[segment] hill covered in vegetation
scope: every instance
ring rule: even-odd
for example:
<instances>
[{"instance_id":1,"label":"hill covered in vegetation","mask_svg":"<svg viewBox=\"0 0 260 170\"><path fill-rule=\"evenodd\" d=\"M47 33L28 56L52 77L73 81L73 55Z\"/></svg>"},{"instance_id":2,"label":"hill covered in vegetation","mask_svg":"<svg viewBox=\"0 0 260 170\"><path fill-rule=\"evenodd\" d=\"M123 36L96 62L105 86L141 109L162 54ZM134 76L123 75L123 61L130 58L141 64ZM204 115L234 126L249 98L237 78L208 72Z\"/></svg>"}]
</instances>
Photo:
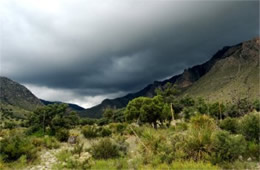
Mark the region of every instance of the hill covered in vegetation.
<instances>
[{"instance_id":1,"label":"hill covered in vegetation","mask_svg":"<svg viewBox=\"0 0 260 170\"><path fill-rule=\"evenodd\" d=\"M16 107L20 107L22 109L31 111L36 109L38 106L42 106L43 105L41 101L24 86L20 84L5 77L0 77L0 103L3 104L11 105Z\"/></svg>"},{"instance_id":2,"label":"hill covered in vegetation","mask_svg":"<svg viewBox=\"0 0 260 170\"><path fill-rule=\"evenodd\" d=\"M163 86L168 83L174 83L182 92L180 96L189 95L195 97L205 97L212 101L230 101L233 99L234 95L243 97L248 96L251 100L260 97L259 90L260 82L259 73L259 37L233 46L227 46L219 51L208 61L202 64L184 70L182 74L174 76L171 78L164 81L156 81L138 92L129 94L125 96L114 99L105 99L102 103L98 105L80 112L81 115L87 117L100 118L103 112L107 107L114 108L122 108L126 106L131 99L142 96L151 97L155 95L155 89Z\"/></svg>"}]
</instances>

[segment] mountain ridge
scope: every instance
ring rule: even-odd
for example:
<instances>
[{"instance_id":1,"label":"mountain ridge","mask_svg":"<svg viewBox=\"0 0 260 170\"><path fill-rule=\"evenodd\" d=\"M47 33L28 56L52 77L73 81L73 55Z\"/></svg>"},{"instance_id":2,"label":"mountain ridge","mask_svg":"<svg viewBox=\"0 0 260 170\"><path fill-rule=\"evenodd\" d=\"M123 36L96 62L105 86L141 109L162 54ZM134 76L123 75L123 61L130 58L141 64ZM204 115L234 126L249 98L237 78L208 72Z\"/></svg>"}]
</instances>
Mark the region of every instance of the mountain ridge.
<instances>
[{"instance_id":1,"label":"mountain ridge","mask_svg":"<svg viewBox=\"0 0 260 170\"><path fill-rule=\"evenodd\" d=\"M214 65L219 61L229 57L231 56L238 51L243 47L243 44L248 43L258 44L259 47L259 37L231 46L225 46L220 50L215 53L209 60L203 63L184 70L183 73L173 76L171 78L161 81L156 81L153 83L148 85L144 88L141 90L134 93L130 93L124 96L113 99L107 99L103 100L100 104L93 107L80 112L81 116L92 117L98 118L102 116L102 112L106 107L117 108L121 108L126 106L129 101L137 97L143 96L152 97L155 93L155 89L159 87L164 85L169 82L175 84L179 87L184 91L185 91L189 88L197 81L209 72ZM259 52L259 48L257 49L253 49Z\"/></svg>"},{"instance_id":2,"label":"mountain ridge","mask_svg":"<svg viewBox=\"0 0 260 170\"><path fill-rule=\"evenodd\" d=\"M16 106L29 111L32 111L38 107L43 105L39 99L28 89L24 86L6 77L0 76L0 103L5 104Z\"/></svg>"}]
</instances>

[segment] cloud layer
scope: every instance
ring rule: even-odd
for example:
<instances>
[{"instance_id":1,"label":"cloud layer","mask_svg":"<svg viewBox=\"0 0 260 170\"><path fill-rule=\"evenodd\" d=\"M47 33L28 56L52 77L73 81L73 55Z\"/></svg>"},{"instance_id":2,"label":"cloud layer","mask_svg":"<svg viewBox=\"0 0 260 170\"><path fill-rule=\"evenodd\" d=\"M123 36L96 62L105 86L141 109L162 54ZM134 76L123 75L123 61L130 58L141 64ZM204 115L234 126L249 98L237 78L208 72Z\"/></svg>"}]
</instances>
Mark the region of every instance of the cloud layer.
<instances>
[{"instance_id":1,"label":"cloud layer","mask_svg":"<svg viewBox=\"0 0 260 170\"><path fill-rule=\"evenodd\" d=\"M192 1L126 0L122 1L114 0L58 0L54 1L50 0L2 0L0 4L1 27L0 31L1 47L1 74L26 85L38 96L50 100L58 100L77 103L87 107L96 104L106 97L115 97L141 88L147 84L173 75L185 68L205 61L219 49L226 45L232 45L259 35L259 1Z\"/></svg>"}]
</instances>

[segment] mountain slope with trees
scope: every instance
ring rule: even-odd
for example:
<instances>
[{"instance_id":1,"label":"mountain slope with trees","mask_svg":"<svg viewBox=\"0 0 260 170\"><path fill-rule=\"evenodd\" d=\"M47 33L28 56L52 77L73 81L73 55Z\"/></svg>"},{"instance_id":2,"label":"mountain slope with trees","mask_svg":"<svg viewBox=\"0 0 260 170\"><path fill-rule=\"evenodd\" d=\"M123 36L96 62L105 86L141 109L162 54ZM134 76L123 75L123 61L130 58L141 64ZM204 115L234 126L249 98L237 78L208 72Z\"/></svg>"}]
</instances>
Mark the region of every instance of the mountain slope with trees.
<instances>
[{"instance_id":1,"label":"mountain slope with trees","mask_svg":"<svg viewBox=\"0 0 260 170\"><path fill-rule=\"evenodd\" d=\"M233 97L232 94L234 92L238 95L244 96L246 95L250 98L254 99L259 97L259 56L258 58L259 50L259 37L233 46L227 46L220 50L208 61L200 65L197 65L191 68L185 69L183 73L172 77L172 78L162 81L156 81L152 84L150 84L143 89L135 93L130 93L125 96L114 99L105 99L102 103L98 105L80 112L81 116L100 118L104 110L109 107L112 108L122 108L126 106L130 100L141 96L154 97L156 89L163 86L168 83L172 83L182 90L181 96L188 95L196 97L202 96L203 97L211 96L209 100L214 101L222 100L231 101Z\"/></svg>"}]
</instances>

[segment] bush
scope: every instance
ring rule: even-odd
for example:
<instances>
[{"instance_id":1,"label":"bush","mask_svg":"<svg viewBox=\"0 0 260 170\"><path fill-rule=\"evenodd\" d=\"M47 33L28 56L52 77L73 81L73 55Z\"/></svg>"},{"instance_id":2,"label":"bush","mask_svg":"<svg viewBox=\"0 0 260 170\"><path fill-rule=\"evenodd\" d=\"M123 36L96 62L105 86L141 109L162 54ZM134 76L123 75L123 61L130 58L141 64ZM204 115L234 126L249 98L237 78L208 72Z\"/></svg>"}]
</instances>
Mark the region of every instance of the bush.
<instances>
[{"instance_id":1,"label":"bush","mask_svg":"<svg viewBox=\"0 0 260 170\"><path fill-rule=\"evenodd\" d=\"M75 146L74 146L72 151L70 152L73 154L77 154L80 158L80 156L84 149L84 143L77 142Z\"/></svg>"},{"instance_id":2,"label":"bush","mask_svg":"<svg viewBox=\"0 0 260 170\"><path fill-rule=\"evenodd\" d=\"M259 143L260 129L260 114L258 113L251 113L247 115L246 115L241 119L240 128L241 133L244 135L247 140L252 141L256 141L254 142Z\"/></svg>"},{"instance_id":3,"label":"bush","mask_svg":"<svg viewBox=\"0 0 260 170\"><path fill-rule=\"evenodd\" d=\"M59 143L55 137L45 136L43 137L31 137L30 139L32 143L35 147L42 147L50 149L57 148L59 148L60 144Z\"/></svg>"},{"instance_id":4,"label":"bush","mask_svg":"<svg viewBox=\"0 0 260 170\"><path fill-rule=\"evenodd\" d=\"M43 138L44 144L43 142L43 146L49 149L58 148L60 147L60 145L56 138L54 137L46 136Z\"/></svg>"},{"instance_id":5,"label":"bush","mask_svg":"<svg viewBox=\"0 0 260 170\"><path fill-rule=\"evenodd\" d=\"M11 136L7 137L0 141L0 156L4 161L9 162L18 160L21 156L26 156L26 159L29 160L33 160L37 157L36 153L37 151L33 144L30 142L29 138L21 134L14 134Z\"/></svg>"},{"instance_id":6,"label":"bush","mask_svg":"<svg viewBox=\"0 0 260 170\"><path fill-rule=\"evenodd\" d=\"M260 144L258 143L252 142L248 142L246 155L249 157L253 158L255 160L259 160L260 156Z\"/></svg>"},{"instance_id":7,"label":"bush","mask_svg":"<svg viewBox=\"0 0 260 170\"><path fill-rule=\"evenodd\" d=\"M98 136L103 137L110 136L112 133L112 131L107 128L103 127L100 127L99 130Z\"/></svg>"},{"instance_id":8,"label":"bush","mask_svg":"<svg viewBox=\"0 0 260 170\"><path fill-rule=\"evenodd\" d=\"M31 140L32 144L36 147L40 147L44 146L44 139L42 138L36 137L32 137Z\"/></svg>"},{"instance_id":9,"label":"bush","mask_svg":"<svg viewBox=\"0 0 260 170\"><path fill-rule=\"evenodd\" d=\"M219 122L221 123L219 125L221 129L228 131L232 133L236 133L238 132L239 124L238 119L234 118L231 118L229 117L225 119Z\"/></svg>"},{"instance_id":10,"label":"bush","mask_svg":"<svg viewBox=\"0 0 260 170\"><path fill-rule=\"evenodd\" d=\"M90 168L92 164L90 157L87 155L82 154L81 156L76 155L72 155L74 154L68 150L63 150L56 155L58 162L56 165L54 165L53 169L79 169L81 170L90 169Z\"/></svg>"},{"instance_id":11,"label":"bush","mask_svg":"<svg viewBox=\"0 0 260 170\"><path fill-rule=\"evenodd\" d=\"M206 115L197 115L193 117L192 117L190 122L191 124L191 129L194 130L194 129L197 130L203 129L214 130L216 129L216 125L214 121L215 120L210 117Z\"/></svg>"},{"instance_id":12,"label":"bush","mask_svg":"<svg viewBox=\"0 0 260 170\"><path fill-rule=\"evenodd\" d=\"M80 125L93 125L98 121L96 119L86 118L81 118L80 121Z\"/></svg>"},{"instance_id":13,"label":"bush","mask_svg":"<svg viewBox=\"0 0 260 170\"><path fill-rule=\"evenodd\" d=\"M82 135L83 133L84 137L89 138L93 138L98 137L98 127L94 126L92 126L86 125L88 126L84 126L82 130Z\"/></svg>"},{"instance_id":14,"label":"bush","mask_svg":"<svg viewBox=\"0 0 260 170\"><path fill-rule=\"evenodd\" d=\"M142 155L143 159L143 163L146 164L150 163L156 165L154 164L165 163L171 163L174 158L173 157L173 149L171 144L169 140L168 142L166 135L165 135L162 130L161 133L159 133L155 130L150 128L148 130L148 128L144 130L141 137L144 145L141 145L140 152L144 154Z\"/></svg>"},{"instance_id":15,"label":"bush","mask_svg":"<svg viewBox=\"0 0 260 170\"><path fill-rule=\"evenodd\" d=\"M127 124L125 123L113 123L109 124L109 129L111 129L114 133L118 133L122 134L127 128Z\"/></svg>"},{"instance_id":16,"label":"bush","mask_svg":"<svg viewBox=\"0 0 260 170\"><path fill-rule=\"evenodd\" d=\"M63 128L59 129L55 134L55 136L60 142L64 142L68 141L69 135L69 130Z\"/></svg>"},{"instance_id":17,"label":"bush","mask_svg":"<svg viewBox=\"0 0 260 170\"><path fill-rule=\"evenodd\" d=\"M119 145L114 144L110 139L106 138L105 139L101 139L98 143L92 145L91 149L90 147L90 152L94 158L99 159L104 159L115 158L120 156L120 150L118 146Z\"/></svg>"},{"instance_id":18,"label":"bush","mask_svg":"<svg viewBox=\"0 0 260 170\"><path fill-rule=\"evenodd\" d=\"M107 129L109 128L104 127L92 126L86 125L88 126L84 126L82 130L82 134L87 138L91 138L102 137L110 136L112 134L111 130Z\"/></svg>"},{"instance_id":19,"label":"bush","mask_svg":"<svg viewBox=\"0 0 260 170\"><path fill-rule=\"evenodd\" d=\"M259 100L255 100L253 104L254 109L259 112L260 112L260 100L258 99Z\"/></svg>"},{"instance_id":20,"label":"bush","mask_svg":"<svg viewBox=\"0 0 260 170\"><path fill-rule=\"evenodd\" d=\"M246 147L246 142L243 136L241 135L232 135L228 133L230 132L224 131L218 131L214 133L212 137L212 148L211 159L212 163L220 163L224 161L228 161L230 162L235 160L240 156L241 156L245 153Z\"/></svg>"}]
</instances>

